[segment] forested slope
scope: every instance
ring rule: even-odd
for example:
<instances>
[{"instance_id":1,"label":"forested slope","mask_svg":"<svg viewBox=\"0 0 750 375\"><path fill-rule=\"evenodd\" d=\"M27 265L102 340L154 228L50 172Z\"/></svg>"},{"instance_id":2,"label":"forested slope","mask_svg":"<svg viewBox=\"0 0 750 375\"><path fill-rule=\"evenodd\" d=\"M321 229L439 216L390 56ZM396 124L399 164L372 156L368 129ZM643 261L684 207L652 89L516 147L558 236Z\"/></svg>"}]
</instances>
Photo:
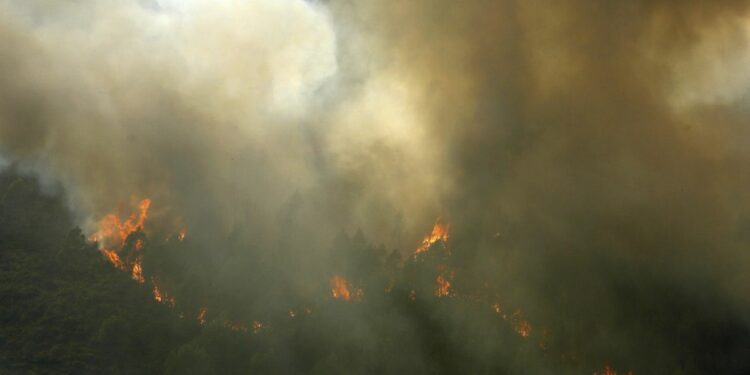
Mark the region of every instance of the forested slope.
<instances>
[{"instance_id":1,"label":"forested slope","mask_svg":"<svg viewBox=\"0 0 750 375\"><path fill-rule=\"evenodd\" d=\"M80 230L73 226L68 213L58 196L43 193L34 179L5 172L0 180L3 198L0 208L0 329L0 373L160 373L165 359L172 349L197 332L196 324L178 319L166 306L154 303L149 291L132 282L128 276L112 268L101 256L94 244L86 242Z\"/></svg>"}]
</instances>

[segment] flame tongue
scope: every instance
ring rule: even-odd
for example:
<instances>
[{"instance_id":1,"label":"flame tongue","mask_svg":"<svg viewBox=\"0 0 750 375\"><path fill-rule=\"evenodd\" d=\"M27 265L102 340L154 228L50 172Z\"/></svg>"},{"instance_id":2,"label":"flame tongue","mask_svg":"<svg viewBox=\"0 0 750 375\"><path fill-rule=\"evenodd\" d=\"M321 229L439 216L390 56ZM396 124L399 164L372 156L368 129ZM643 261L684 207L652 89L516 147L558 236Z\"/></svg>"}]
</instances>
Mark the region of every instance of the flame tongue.
<instances>
[{"instance_id":1,"label":"flame tongue","mask_svg":"<svg viewBox=\"0 0 750 375\"><path fill-rule=\"evenodd\" d=\"M164 303L174 307L176 303L176 301L174 297L167 294L160 288L158 280L155 278L151 279L153 287L152 291L154 298L157 302Z\"/></svg>"},{"instance_id":2,"label":"flame tongue","mask_svg":"<svg viewBox=\"0 0 750 375\"><path fill-rule=\"evenodd\" d=\"M116 268L124 270L125 269L125 265L124 264L115 250L110 250L103 247L101 247L100 250L105 257L109 260L111 264L113 264Z\"/></svg>"},{"instance_id":3,"label":"flame tongue","mask_svg":"<svg viewBox=\"0 0 750 375\"><path fill-rule=\"evenodd\" d=\"M330 282L331 284L331 293L333 298L338 299L342 299L346 301L350 300L351 294L349 290L349 286L347 280L342 277L338 276L333 276Z\"/></svg>"},{"instance_id":4,"label":"flame tongue","mask_svg":"<svg viewBox=\"0 0 750 375\"><path fill-rule=\"evenodd\" d=\"M133 265L132 272L132 278L138 282L140 283L144 283L145 281L142 274L142 268L139 260L138 262Z\"/></svg>"},{"instance_id":5,"label":"flame tongue","mask_svg":"<svg viewBox=\"0 0 750 375\"><path fill-rule=\"evenodd\" d=\"M430 234L423 239L421 244L417 247L415 251L415 255L424 252L428 251L431 246L437 242L440 241L446 242L449 237L449 227L447 224L443 224L439 218L433 228Z\"/></svg>"},{"instance_id":6,"label":"flame tongue","mask_svg":"<svg viewBox=\"0 0 750 375\"><path fill-rule=\"evenodd\" d=\"M143 249L144 243L142 239L137 239L133 245L136 253L134 256L129 256L126 262L122 260L116 249L122 249L131 235L136 232L143 229L151 203L151 199L144 199L139 202L137 212L133 212L128 218L122 221L118 215L111 213L105 216L99 223L99 230L91 236L92 240L99 242L101 251L109 261L112 264L117 268L123 270L130 269L132 278L141 284L145 282L142 272L142 255L137 253Z\"/></svg>"},{"instance_id":7,"label":"flame tongue","mask_svg":"<svg viewBox=\"0 0 750 375\"><path fill-rule=\"evenodd\" d=\"M138 206L138 211L131 214L126 220L122 221L118 215L111 213L105 216L99 223L99 230L91 236L91 240L99 242L101 251L114 266L121 269L125 269L125 264L120 258L115 249L123 247L128 237L133 233L143 228L151 203L151 199L143 199ZM144 244L140 240L135 243L136 250L140 250ZM133 269L133 278L137 272Z\"/></svg>"}]
</instances>

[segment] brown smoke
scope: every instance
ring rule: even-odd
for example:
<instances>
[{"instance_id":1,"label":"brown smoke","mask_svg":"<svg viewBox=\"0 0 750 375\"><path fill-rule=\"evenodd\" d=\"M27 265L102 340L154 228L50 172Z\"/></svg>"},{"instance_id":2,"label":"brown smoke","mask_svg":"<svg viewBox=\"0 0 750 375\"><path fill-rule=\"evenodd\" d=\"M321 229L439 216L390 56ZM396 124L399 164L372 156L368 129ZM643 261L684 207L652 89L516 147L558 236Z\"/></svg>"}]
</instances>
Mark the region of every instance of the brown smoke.
<instances>
[{"instance_id":1,"label":"brown smoke","mask_svg":"<svg viewBox=\"0 0 750 375\"><path fill-rule=\"evenodd\" d=\"M178 215L208 244L235 236L263 244L283 234L278 211L294 211L296 228L314 252L297 254L315 268L326 266L315 261L337 231L363 229L368 238L409 250L438 214L451 221L457 254L466 272L491 281L540 320L579 331L612 340L625 358L641 358L642 363L680 356L668 344L648 352L641 343L658 341L663 333L642 329L623 296L658 287L692 301L710 295L732 319L750 316L748 236L747 107L750 76L744 71L750 58L750 18L747 1L434 1L314 2L269 0L252 3L192 1L182 8L91 1L51 8L44 0L22 5L0 2L0 148L7 157L64 182L84 225L132 196L150 196L166 217ZM636 316L652 308L648 302L632 310ZM574 345L589 346L582 337Z\"/></svg>"}]
</instances>

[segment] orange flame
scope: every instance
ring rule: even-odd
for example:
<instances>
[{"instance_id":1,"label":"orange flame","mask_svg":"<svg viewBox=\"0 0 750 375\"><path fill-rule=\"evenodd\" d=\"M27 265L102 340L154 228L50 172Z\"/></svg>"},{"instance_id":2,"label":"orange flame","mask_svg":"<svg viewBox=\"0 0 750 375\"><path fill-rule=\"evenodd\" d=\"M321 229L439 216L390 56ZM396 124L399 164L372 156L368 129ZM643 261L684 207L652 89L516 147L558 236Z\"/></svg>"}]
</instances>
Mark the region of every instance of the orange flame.
<instances>
[{"instance_id":1,"label":"orange flame","mask_svg":"<svg viewBox=\"0 0 750 375\"><path fill-rule=\"evenodd\" d=\"M119 269L125 269L125 265L124 264L115 250L110 250L103 247L100 250L110 262L114 266Z\"/></svg>"},{"instance_id":2,"label":"orange flame","mask_svg":"<svg viewBox=\"0 0 750 375\"><path fill-rule=\"evenodd\" d=\"M341 299L345 301L353 300L354 301L361 301L363 294L362 289L358 288L350 288L349 282L341 276L336 275L331 278L330 282L331 288L331 294L334 299Z\"/></svg>"},{"instance_id":3,"label":"orange flame","mask_svg":"<svg viewBox=\"0 0 750 375\"><path fill-rule=\"evenodd\" d=\"M511 318L515 326L515 329L518 335L525 338L530 336L531 332L531 326L529 322L525 319L523 317L520 310L515 310L512 315Z\"/></svg>"},{"instance_id":4,"label":"orange flame","mask_svg":"<svg viewBox=\"0 0 750 375\"><path fill-rule=\"evenodd\" d=\"M524 318L522 314L521 310L516 309L510 316L508 314L504 313L502 307L499 303L496 303L491 306L494 312L501 317L504 321L509 321L513 324L515 332L521 337L526 338L530 336L532 331L532 327L529 321ZM545 332L545 336L549 336L549 332Z\"/></svg>"},{"instance_id":5,"label":"orange flame","mask_svg":"<svg viewBox=\"0 0 750 375\"><path fill-rule=\"evenodd\" d=\"M496 303L492 305L492 309L494 310L496 314L501 315L505 320L505 316L502 313L502 306L498 303Z\"/></svg>"},{"instance_id":6,"label":"orange flame","mask_svg":"<svg viewBox=\"0 0 750 375\"><path fill-rule=\"evenodd\" d=\"M204 325L206 321L206 317L207 309L206 307L202 307L199 312L197 316L197 319L200 325Z\"/></svg>"},{"instance_id":7,"label":"orange flame","mask_svg":"<svg viewBox=\"0 0 750 375\"><path fill-rule=\"evenodd\" d=\"M147 198L139 202L137 211L132 213L123 221L117 213L107 214L99 223L99 228L97 232L90 236L90 240L99 242L100 250L115 267L124 271L130 268L131 278L140 283L145 283L142 266L143 252L145 244L143 239L136 239L133 245L134 253L129 254L125 261L119 256L117 248L122 250L131 234L143 229L151 204L151 200ZM151 280L153 296L157 302L167 304L174 308L176 302L175 298L169 295L160 287L157 279L152 276ZM199 314L198 320L203 324L205 320L205 307ZM181 242L186 234L186 229L179 230L178 238Z\"/></svg>"},{"instance_id":8,"label":"orange flame","mask_svg":"<svg viewBox=\"0 0 750 375\"><path fill-rule=\"evenodd\" d=\"M450 281L441 275L438 275L436 281L436 287L435 292L436 296L441 297L448 297L451 293L450 289L451 285Z\"/></svg>"},{"instance_id":9,"label":"orange flame","mask_svg":"<svg viewBox=\"0 0 750 375\"><path fill-rule=\"evenodd\" d=\"M153 287L152 291L154 296L154 299L158 302L167 304L174 308L176 301L174 297L170 296L161 290L156 279L152 278L152 283Z\"/></svg>"},{"instance_id":10,"label":"orange flame","mask_svg":"<svg viewBox=\"0 0 750 375\"><path fill-rule=\"evenodd\" d=\"M178 237L177 237L179 241L183 241L185 239L187 232L186 228L183 228L179 230Z\"/></svg>"},{"instance_id":11,"label":"orange flame","mask_svg":"<svg viewBox=\"0 0 750 375\"><path fill-rule=\"evenodd\" d=\"M141 264L139 259L133 266L132 271L132 275L131 275L133 279L140 283L144 283L145 281L142 273L142 269Z\"/></svg>"},{"instance_id":12,"label":"orange flame","mask_svg":"<svg viewBox=\"0 0 750 375\"><path fill-rule=\"evenodd\" d=\"M616 375L618 374L617 370L614 369L609 366L610 365L605 365L603 372L602 371L601 375ZM626 372L628 373L624 373L624 375L633 375L633 372L631 371ZM599 375L599 373L594 373L594 375Z\"/></svg>"},{"instance_id":13,"label":"orange flame","mask_svg":"<svg viewBox=\"0 0 750 375\"><path fill-rule=\"evenodd\" d=\"M351 294L349 290L349 286L347 280L339 276L333 276L330 281L331 287L331 294L334 299L342 299L346 301L350 300Z\"/></svg>"},{"instance_id":14,"label":"orange flame","mask_svg":"<svg viewBox=\"0 0 750 375\"><path fill-rule=\"evenodd\" d=\"M144 283L144 278L142 272L142 255L137 255L133 261L131 276L134 280L140 283ZM144 243L142 239L138 239L135 243L134 247L137 253L143 249Z\"/></svg>"},{"instance_id":15,"label":"orange flame","mask_svg":"<svg viewBox=\"0 0 750 375\"><path fill-rule=\"evenodd\" d=\"M446 242L449 238L449 225L445 224L442 224L439 217L433 228L431 233L423 239L421 244L417 247L415 251L415 255L420 253L425 252L435 243L439 241Z\"/></svg>"},{"instance_id":16,"label":"orange flame","mask_svg":"<svg viewBox=\"0 0 750 375\"><path fill-rule=\"evenodd\" d=\"M111 213L105 216L99 223L99 230L89 238L100 243L100 250L113 265L120 269L125 269L125 266L114 248L121 248L130 234L142 229L148 214L151 203L151 199L143 199L138 206L138 211L131 214L126 220L122 221L118 215ZM140 241L135 244L136 250L140 250L144 244Z\"/></svg>"}]
</instances>

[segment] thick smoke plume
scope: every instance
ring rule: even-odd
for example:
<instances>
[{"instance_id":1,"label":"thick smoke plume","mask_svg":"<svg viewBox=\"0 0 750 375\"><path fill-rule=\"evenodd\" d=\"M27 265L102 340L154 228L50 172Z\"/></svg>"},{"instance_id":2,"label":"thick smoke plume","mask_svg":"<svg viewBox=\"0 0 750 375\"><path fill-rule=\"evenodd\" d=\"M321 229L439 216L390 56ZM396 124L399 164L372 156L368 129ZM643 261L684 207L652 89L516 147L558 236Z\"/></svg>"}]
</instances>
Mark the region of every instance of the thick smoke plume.
<instances>
[{"instance_id":1,"label":"thick smoke plume","mask_svg":"<svg viewBox=\"0 0 750 375\"><path fill-rule=\"evenodd\" d=\"M655 373L706 368L705 359L691 358L708 337L732 350L737 348L735 335L750 331L750 242L748 94L750 90L750 10L746 1L509 1L467 2L423 0L370 2L279 0L239 1L114 1L48 2L0 2L0 149L6 158L64 187L83 227L90 232L96 220L119 205L145 197L153 199L154 224L164 232L183 226L219 267L230 257L252 262L283 258L283 268L252 279L290 294L311 294L310 282L328 280L331 243L338 233L361 230L369 241L410 253L438 216L450 223L458 273L468 285L488 285L578 350ZM450 336L456 349L482 352L481 340L469 340L465 332ZM651 326L647 316L672 313L677 332ZM277 301L278 294L259 295L258 301Z\"/></svg>"}]
</instances>

